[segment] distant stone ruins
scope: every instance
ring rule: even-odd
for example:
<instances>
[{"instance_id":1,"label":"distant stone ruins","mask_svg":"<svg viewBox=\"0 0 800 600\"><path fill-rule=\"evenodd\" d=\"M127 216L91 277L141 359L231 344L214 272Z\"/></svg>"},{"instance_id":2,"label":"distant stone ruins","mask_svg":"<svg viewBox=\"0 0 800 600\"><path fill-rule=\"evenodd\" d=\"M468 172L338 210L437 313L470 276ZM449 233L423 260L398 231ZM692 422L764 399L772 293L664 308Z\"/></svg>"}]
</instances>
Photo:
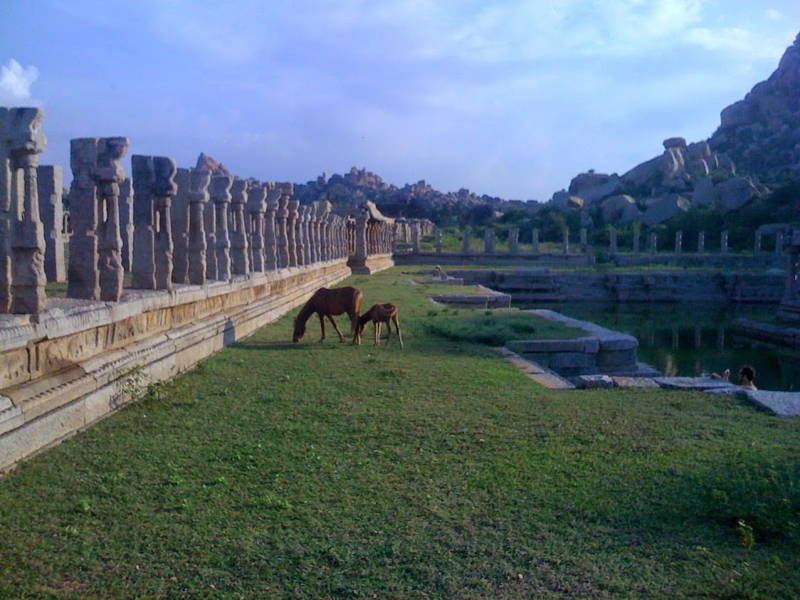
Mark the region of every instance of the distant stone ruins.
<instances>
[{"instance_id":1,"label":"distant stone ruins","mask_svg":"<svg viewBox=\"0 0 800 600\"><path fill-rule=\"evenodd\" d=\"M154 381L170 377L301 303L320 286L334 284L354 272L371 273L391 266L397 226L367 201L352 215L335 214L331 204L323 200L301 205L293 196L293 185L235 177L223 166L202 153L196 168L179 170L171 157L132 155L132 177L127 178L120 164L131 146L127 137L73 139L70 146L72 178L69 193L69 230L65 226L61 193L63 175L60 166L39 166L38 157L47 142L41 131L43 112L38 108L0 108L0 470L101 418L136 396L130 381ZM66 291L48 298L46 282L66 282Z\"/></svg>"}]
</instances>

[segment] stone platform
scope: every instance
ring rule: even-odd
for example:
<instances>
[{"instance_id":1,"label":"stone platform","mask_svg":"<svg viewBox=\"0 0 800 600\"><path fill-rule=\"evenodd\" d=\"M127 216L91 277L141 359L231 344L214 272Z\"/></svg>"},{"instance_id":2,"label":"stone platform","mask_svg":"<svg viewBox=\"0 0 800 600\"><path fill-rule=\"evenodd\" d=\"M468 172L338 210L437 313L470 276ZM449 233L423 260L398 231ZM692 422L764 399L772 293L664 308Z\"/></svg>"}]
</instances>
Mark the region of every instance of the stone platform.
<instances>
[{"instance_id":1,"label":"stone platform","mask_svg":"<svg viewBox=\"0 0 800 600\"><path fill-rule=\"evenodd\" d=\"M178 285L171 291L126 290L120 303L112 303L53 298L40 315L0 315L0 472L13 466L16 462L77 432L132 401L146 384L171 378L231 343L247 336L303 302L320 287L331 286L352 274L342 258L309 266L236 276L229 282L212 282L204 286Z\"/></svg>"},{"instance_id":2,"label":"stone platform","mask_svg":"<svg viewBox=\"0 0 800 600\"><path fill-rule=\"evenodd\" d=\"M369 256L365 259L359 259L352 257L348 260L348 265L354 274L362 274L367 275L374 274L393 267L395 264L391 254L378 254Z\"/></svg>"}]
</instances>

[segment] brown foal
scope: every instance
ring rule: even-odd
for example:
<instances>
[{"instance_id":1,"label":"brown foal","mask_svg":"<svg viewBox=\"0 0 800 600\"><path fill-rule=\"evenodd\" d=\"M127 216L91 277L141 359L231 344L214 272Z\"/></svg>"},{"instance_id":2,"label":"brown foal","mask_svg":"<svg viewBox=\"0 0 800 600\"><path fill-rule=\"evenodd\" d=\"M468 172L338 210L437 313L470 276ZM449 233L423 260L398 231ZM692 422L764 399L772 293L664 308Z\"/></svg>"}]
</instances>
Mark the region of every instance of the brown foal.
<instances>
[{"instance_id":1,"label":"brown foal","mask_svg":"<svg viewBox=\"0 0 800 600\"><path fill-rule=\"evenodd\" d=\"M373 322L375 339L375 345L380 345L381 328L383 323L387 323L387 346L391 336L391 325L393 322L398 336L401 348L403 348L403 340L398 318L398 309L396 305L392 303L384 303L382 304L374 304L369 310L359 317L354 333L353 345L361 345L361 336L365 327L370 321Z\"/></svg>"}]
</instances>

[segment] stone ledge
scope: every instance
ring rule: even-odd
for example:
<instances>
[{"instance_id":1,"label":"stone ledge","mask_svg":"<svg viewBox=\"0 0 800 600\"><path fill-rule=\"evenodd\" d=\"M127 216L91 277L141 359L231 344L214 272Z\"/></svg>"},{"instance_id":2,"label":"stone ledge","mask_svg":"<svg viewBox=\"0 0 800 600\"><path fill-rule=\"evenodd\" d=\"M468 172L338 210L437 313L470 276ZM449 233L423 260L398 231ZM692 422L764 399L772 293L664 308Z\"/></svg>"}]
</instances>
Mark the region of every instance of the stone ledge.
<instances>
[{"instance_id":1,"label":"stone ledge","mask_svg":"<svg viewBox=\"0 0 800 600\"><path fill-rule=\"evenodd\" d=\"M248 289L234 286L228 292L238 300L230 304L221 301L213 305L217 311L175 326L160 329L115 349L106 349L57 370L44 373L36 378L3 389L0 396L0 471L12 467L16 462L81 430L133 400L128 382L131 374L138 373L149 382L167 379L191 367L220 349L246 336L306 300L318 287L333 285L351 274L342 261L325 266L288 274L286 279L273 281L274 294L263 294L255 299L251 293L243 296L250 301L240 302L240 294ZM195 296L197 304L207 303L207 297ZM98 337L103 329L102 325L91 331Z\"/></svg>"}]
</instances>

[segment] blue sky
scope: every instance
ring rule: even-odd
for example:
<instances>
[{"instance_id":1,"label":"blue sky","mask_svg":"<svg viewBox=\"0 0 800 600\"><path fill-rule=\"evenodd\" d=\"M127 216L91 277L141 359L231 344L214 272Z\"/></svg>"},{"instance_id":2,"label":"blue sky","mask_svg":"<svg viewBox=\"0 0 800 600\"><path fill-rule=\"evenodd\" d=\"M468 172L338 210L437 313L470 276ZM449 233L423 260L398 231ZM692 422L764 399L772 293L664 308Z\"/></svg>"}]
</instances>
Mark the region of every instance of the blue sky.
<instances>
[{"instance_id":1,"label":"blue sky","mask_svg":"<svg viewBox=\"0 0 800 600\"><path fill-rule=\"evenodd\" d=\"M407 0L264 1L114 0L0 0L0 105L41 105L46 111L44 130L50 142L41 162L69 165L69 138L126 134L131 140L131 153L167 155L190 167L201 150L224 162L238 176L301 182L355 166L366 167L398 185L423 179L444 191L462 188L508 198L545 200L583 169L620 173L661 151L661 140L678 134L692 141L708 137L718 125L720 109L744 96L757 81L767 78L800 29L800 3L795 0L549 0L461 1Z\"/></svg>"}]
</instances>

